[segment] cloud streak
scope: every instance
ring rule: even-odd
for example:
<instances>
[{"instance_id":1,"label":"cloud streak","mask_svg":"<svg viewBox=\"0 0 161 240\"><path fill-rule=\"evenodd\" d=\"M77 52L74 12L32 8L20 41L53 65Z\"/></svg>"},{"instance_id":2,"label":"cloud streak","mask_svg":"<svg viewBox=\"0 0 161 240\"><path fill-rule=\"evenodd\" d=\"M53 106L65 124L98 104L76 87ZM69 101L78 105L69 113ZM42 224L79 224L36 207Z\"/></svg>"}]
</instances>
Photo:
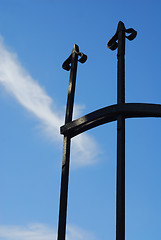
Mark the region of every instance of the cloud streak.
<instances>
[{"instance_id":1,"label":"cloud streak","mask_svg":"<svg viewBox=\"0 0 161 240\"><path fill-rule=\"evenodd\" d=\"M26 226L8 225L0 225L0 239L3 240L52 240L57 238L57 233L56 229L53 228L48 225L37 223L35 224L31 224ZM88 240L93 240L94 238L93 234L89 233L89 232L72 225L68 225L70 226L67 226L67 240L83 240L86 238L88 238Z\"/></svg>"},{"instance_id":2,"label":"cloud streak","mask_svg":"<svg viewBox=\"0 0 161 240\"><path fill-rule=\"evenodd\" d=\"M54 105L53 101L50 96L48 96L44 89L39 85L21 65L15 53L14 54L7 50L1 38L0 41L0 83L10 95L12 95L23 107L29 111L38 119L39 119L45 131L50 138L56 143L61 143L62 137L59 132L59 128L63 123L63 118L60 113ZM83 134L74 138L72 141L72 163L75 167L93 164L96 160L99 151L98 146L96 142L92 137L87 134Z\"/></svg>"}]
</instances>

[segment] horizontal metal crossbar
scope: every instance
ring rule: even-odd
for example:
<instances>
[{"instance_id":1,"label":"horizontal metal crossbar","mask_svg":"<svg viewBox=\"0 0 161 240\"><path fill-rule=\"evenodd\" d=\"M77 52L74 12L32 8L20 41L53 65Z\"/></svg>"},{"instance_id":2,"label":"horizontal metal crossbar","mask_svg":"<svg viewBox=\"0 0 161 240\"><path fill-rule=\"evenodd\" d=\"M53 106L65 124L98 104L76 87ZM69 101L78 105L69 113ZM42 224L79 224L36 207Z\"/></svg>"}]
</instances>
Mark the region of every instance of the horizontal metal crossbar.
<instances>
[{"instance_id":1,"label":"horizontal metal crossbar","mask_svg":"<svg viewBox=\"0 0 161 240\"><path fill-rule=\"evenodd\" d=\"M136 103L135 103L123 103L125 104L121 104L111 105L107 107L97 110L86 115L80 118L70 122L62 126L60 129L61 134L65 135L66 136L70 136L71 138L97 126L117 120L118 116L122 115L125 118L132 118L153 117L161 117L161 105L159 104Z\"/></svg>"}]
</instances>

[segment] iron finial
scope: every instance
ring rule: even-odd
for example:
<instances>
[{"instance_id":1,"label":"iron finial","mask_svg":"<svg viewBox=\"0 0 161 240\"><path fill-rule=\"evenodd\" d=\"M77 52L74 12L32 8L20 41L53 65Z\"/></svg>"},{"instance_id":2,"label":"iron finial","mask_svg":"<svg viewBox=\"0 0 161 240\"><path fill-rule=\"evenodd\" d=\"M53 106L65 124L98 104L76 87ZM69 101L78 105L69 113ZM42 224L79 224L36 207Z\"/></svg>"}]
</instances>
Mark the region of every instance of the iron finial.
<instances>
[{"instance_id":1,"label":"iron finial","mask_svg":"<svg viewBox=\"0 0 161 240\"><path fill-rule=\"evenodd\" d=\"M131 41L131 40L135 39L136 35L137 37L137 32L132 28L126 29L124 23L121 21L119 21L117 29L115 35L108 41L107 46L109 49L113 51L114 50L118 47L118 34L120 31L124 31L124 32L129 34L127 36L125 35L126 38Z\"/></svg>"},{"instance_id":2,"label":"iron finial","mask_svg":"<svg viewBox=\"0 0 161 240\"><path fill-rule=\"evenodd\" d=\"M79 56L81 57L77 60L82 63L86 62L87 58L87 55L86 55L81 52L79 52L79 48L77 44L74 44L74 46L71 54L64 62L62 66L63 69L67 71L69 71L71 68L71 62L72 56L74 53L78 55Z\"/></svg>"}]
</instances>

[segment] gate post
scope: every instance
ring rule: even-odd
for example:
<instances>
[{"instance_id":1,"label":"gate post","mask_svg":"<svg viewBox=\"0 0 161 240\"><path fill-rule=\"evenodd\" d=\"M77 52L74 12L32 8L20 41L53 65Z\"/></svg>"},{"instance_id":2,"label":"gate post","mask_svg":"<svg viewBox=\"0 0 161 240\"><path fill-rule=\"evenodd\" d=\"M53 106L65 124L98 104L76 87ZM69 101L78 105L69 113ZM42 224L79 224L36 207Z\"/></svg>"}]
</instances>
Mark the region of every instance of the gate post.
<instances>
[{"instance_id":1,"label":"gate post","mask_svg":"<svg viewBox=\"0 0 161 240\"><path fill-rule=\"evenodd\" d=\"M59 213L58 234L58 240L65 240L66 228L67 208L68 188L69 173L70 155L70 148L71 138L68 134L64 136L63 151L62 170L61 181L60 200ZM66 109L65 124L66 124L72 121L73 111L74 102L75 88L76 83L77 65L77 64L79 60L82 64L83 63L87 60L87 56L84 54L79 52L79 48L75 43L71 54L63 64L62 66L65 70L69 71L70 69L70 74L68 92L67 104ZM80 59L78 59L78 56L80 56Z\"/></svg>"}]
</instances>

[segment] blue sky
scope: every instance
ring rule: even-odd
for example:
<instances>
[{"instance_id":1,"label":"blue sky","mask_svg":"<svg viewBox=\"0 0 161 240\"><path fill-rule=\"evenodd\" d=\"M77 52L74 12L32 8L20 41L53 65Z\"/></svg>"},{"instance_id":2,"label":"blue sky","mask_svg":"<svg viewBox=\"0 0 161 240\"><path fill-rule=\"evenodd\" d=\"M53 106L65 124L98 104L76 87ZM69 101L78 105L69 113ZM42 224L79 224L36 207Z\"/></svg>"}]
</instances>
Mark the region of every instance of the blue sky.
<instances>
[{"instance_id":1,"label":"blue sky","mask_svg":"<svg viewBox=\"0 0 161 240\"><path fill-rule=\"evenodd\" d=\"M87 62L78 66L75 102L75 119L97 109L116 103L116 53L107 49L106 44L116 31L117 25L120 20L124 22L126 28L134 28L138 33L137 37L133 42L126 41L126 102L161 103L160 59L161 53L160 39L161 35L161 1L90 1L26 0L0 0L0 116L0 150L1 154L0 169L0 240L47 240L56 239L58 219L62 153L62 137L59 133L59 128L64 122L65 107L67 96L69 73L61 68L63 62L70 54L75 43L79 45L81 51L88 55ZM115 199L116 177L116 122L101 126L73 139L72 146L68 206L68 227L67 236L68 240L80 240L115 239ZM126 119L126 239L137 240L150 239L161 240L161 192L160 188L161 176L161 119Z\"/></svg>"}]
</instances>

